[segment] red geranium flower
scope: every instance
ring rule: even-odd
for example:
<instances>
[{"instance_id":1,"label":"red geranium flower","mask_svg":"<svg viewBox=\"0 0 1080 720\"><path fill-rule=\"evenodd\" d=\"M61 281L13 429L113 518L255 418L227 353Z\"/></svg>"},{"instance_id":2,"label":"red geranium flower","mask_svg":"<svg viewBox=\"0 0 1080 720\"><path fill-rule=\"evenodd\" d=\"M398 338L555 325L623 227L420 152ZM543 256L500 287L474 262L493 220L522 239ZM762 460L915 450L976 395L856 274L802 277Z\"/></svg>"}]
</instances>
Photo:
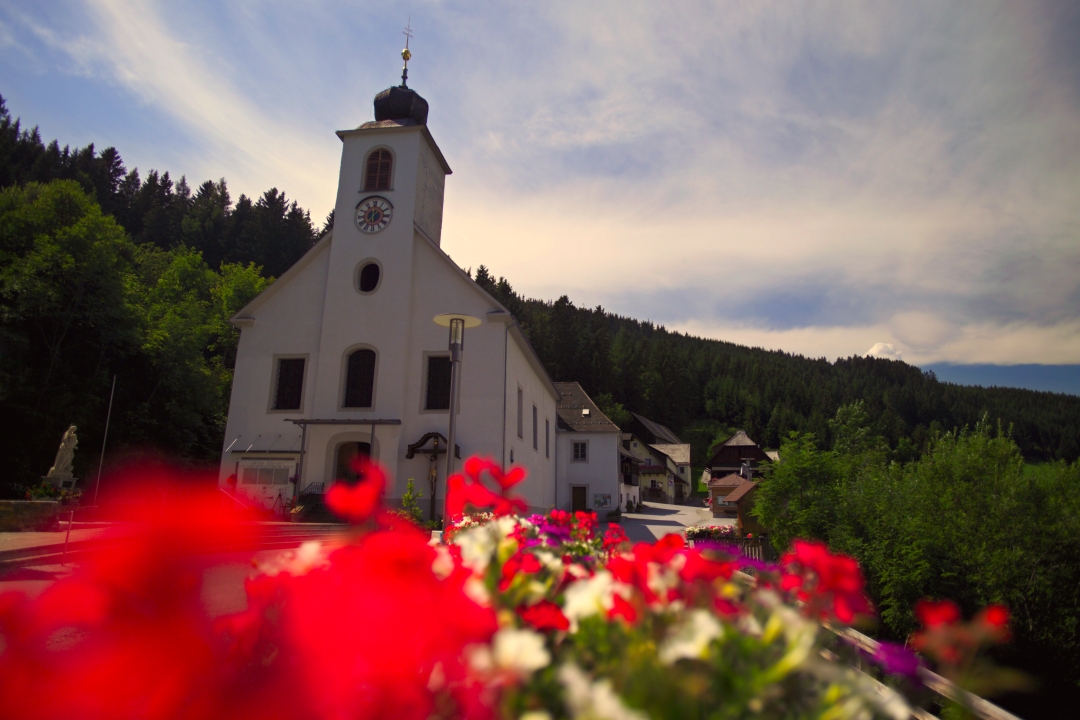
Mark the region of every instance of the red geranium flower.
<instances>
[{"instance_id":1,"label":"red geranium flower","mask_svg":"<svg viewBox=\"0 0 1080 720\"><path fill-rule=\"evenodd\" d=\"M916 617L925 628L932 628L942 625L952 625L959 621L961 616L958 606L950 600L942 600L938 601L927 599L920 599L916 604L914 610Z\"/></svg>"},{"instance_id":2,"label":"red geranium flower","mask_svg":"<svg viewBox=\"0 0 1080 720\"><path fill-rule=\"evenodd\" d=\"M447 481L447 512L452 520L456 520L463 516L466 507L470 505L478 509L491 508L496 516L500 516L525 512L529 506L522 499L509 495L509 489L524 480L526 473L524 468L517 467L506 473L491 460L474 456L466 460L463 467L464 473L452 475ZM481 474L488 471L500 486L501 494L494 493L482 484Z\"/></svg>"},{"instance_id":3,"label":"red geranium flower","mask_svg":"<svg viewBox=\"0 0 1080 720\"><path fill-rule=\"evenodd\" d=\"M503 566L499 586L500 591L504 591L508 589L516 576L520 573L533 574L539 572L542 568L540 561L533 554L520 551L509 558Z\"/></svg>"},{"instance_id":4,"label":"red geranium flower","mask_svg":"<svg viewBox=\"0 0 1080 720\"><path fill-rule=\"evenodd\" d=\"M609 619L613 619L620 618L631 624L635 623L638 617L638 613L634 606L620 595L617 592L613 597L613 606L607 613Z\"/></svg>"},{"instance_id":5,"label":"red geranium flower","mask_svg":"<svg viewBox=\"0 0 1080 720\"><path fill-rule=\"evenodd\" d=\"M565 631L569 629L569 622L558 605L548 600L542 600L536 604L528 607L519 607L516 612L522 620L539 630L554 630Z\"/></svg>"},{"instance_id":6,"label":"red geranium flower","mask_svg":"<svg viewBox=\"0 0 1080 720\"><path fill-rule=\"evenodd\" d=\"M871 606L863 591L864 581L857 561L845 555L831 553L824 543L794 540L793 551L782 556L781 563L784 570L780 585L783 591L794 591L798 600L804 602L807 614L823 618L834 617L844 623L851 623L857 615L870 612Z\"/></svg>"},{"instance_id":7,"label":"red geranium flower","mask_svg":"<svg viewBox=\"0 0 1080 720\"><path fill-rule=\"evenodd\" d=\"M979 617L983 623L994 628L1002 628L1008 625L1010 614L1007 608L1001 605L992 605L987 607L981 612Z\"/></svg>"},{"instance_id":8,"label":"red geranium flower","mask_svg":"<svg viewBox=\"0 0 1080 720\"><path fill-rule=\"evenodd\" d=\"M367 456L359 455L353 461L353 469L362 480L357 484L349 485L340 480L330 488L325 497L326 505L339 516L354 523L364 522L375 515L381 504L381 498L386 482L386 473L380 465L371 461Z\"/></svg>"}]
</instances>

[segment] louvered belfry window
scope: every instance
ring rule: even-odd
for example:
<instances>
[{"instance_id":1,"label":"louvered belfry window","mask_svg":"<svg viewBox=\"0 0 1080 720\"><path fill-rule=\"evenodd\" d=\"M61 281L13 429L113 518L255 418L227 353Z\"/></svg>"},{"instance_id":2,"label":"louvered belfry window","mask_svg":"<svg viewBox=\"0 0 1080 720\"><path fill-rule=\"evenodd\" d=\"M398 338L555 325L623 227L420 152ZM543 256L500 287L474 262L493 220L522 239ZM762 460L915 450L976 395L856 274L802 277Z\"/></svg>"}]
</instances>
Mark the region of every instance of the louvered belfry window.
<instances>
[{"instance_id":1,"label":"louvered belfry window","mask_svg":"<svg viewBox=\"0 0 1080 720\"><path fill-rule=\"evenodd\" d=\"M380 149L372 152L368 157L366 169L364 188L365 191L390 189L391 165L392 161L390 152L384 149Z\"/></svg>"},{"instance_id":2,"label":"louvered belfry window","mask_svg":"<svg viewBox=\"0 0 1080 720\"><path fill-rule=\"evenodd\" d=\"M375 352L369 349L359 349L350 354L348 358L345 394L343 407L367 408L372 406L376 357Z\"/></svg>"}]
</instances>

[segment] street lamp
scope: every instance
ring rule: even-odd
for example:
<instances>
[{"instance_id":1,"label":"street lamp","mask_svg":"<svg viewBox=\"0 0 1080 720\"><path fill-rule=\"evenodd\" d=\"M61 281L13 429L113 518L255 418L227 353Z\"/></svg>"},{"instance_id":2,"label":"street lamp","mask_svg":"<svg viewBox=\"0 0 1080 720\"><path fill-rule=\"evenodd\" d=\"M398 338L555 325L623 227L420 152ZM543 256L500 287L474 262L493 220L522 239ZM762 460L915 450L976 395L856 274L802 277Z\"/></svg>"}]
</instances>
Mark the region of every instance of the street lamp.
<instances>
[{"instance_id":1,"label":"street lamp","mask_svg":"<svg viewBox=\"0 0 1080 720\"><path fill-rule=\"evenodd\" d=\"M460 380L460 363L465 329L478 326L481 321L477 318L467 315L455 313L444 313L434 317L434 323L449 328L449 348L451 356L451 372L449 418L447 444L446 479L454 473L454 456L456 445L456 418ZM449 519L447 515L446 505L448 490L448 486L444 492L444 510L443 529L447 527Z\"/></svg>"}]
</instances>

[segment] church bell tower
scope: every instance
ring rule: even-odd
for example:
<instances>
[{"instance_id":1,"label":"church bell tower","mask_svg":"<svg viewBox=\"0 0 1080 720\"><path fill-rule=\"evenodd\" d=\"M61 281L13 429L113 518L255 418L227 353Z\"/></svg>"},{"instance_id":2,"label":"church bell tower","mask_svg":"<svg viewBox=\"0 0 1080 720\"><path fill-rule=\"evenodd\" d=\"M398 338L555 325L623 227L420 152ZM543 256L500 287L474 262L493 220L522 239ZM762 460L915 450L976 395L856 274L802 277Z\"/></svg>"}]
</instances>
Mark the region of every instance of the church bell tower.
<instances>
[{"instance_id":1,"label":"church bell tower","mask_svg":"<svg viewBox=\"0 0 1080 720\"><path fill-rule=\"evenodd\" d=\"M428 128L428 102L407 84L407 63L412 54L407 48L401 53L406 62L401 84L379 92L374 99L374 120L337 133L343 144L324 306L319 377L337 377L342 358L351 357L357 348L370 346L375 356L380 387L404 387L405 377L394 377L405 370L384 359L407 356L402 328L409 327L412 288L419 280L413 272L417 243L440 245L445 178L451 171ZM399 401L375 389L374 396L357 403L343 401L336 382L319 383L316 402L323 417L343 412L360 417L402 417L403 407L396 407Z\"/></svg>"}]
</instances>

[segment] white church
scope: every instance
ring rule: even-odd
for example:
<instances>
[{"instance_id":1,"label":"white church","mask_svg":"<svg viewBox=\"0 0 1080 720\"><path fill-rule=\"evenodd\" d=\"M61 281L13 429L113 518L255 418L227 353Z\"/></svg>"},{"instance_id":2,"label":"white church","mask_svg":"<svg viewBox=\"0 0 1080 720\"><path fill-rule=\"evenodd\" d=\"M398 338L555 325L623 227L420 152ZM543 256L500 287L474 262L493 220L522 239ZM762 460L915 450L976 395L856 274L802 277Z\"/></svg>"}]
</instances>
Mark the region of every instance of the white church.
<instances>
[{"instance_id":1,"label":"white church","mask_svg":"<svg viewBox=\"0 0 1080 720\"><path fill-rule=\"evenodd\" d=\"M451 170L427 126L428 103L404 83L375 96L375 121L337 133L343 145L333 227L293 266L230 320L241 330L219 477L221 489L266 508L288 508L298 496L324 492L332 483L355 480L348 462L359 453L368 454L389 469L388 504L397 504L412 478L426 514L442 515L451 367L447 328L433 321L438 314L457 313L480 320L464 332L456 442L461 460L476 454L528 470L528 479L517 488L535 512L556 508L604 511L619 508L632 489L622 485L619 430L575 383L553 383L512 314L457 266L441 248L444 185ZM431 481L439 488L431 504Z\"/></svg>"}]
</instances>

